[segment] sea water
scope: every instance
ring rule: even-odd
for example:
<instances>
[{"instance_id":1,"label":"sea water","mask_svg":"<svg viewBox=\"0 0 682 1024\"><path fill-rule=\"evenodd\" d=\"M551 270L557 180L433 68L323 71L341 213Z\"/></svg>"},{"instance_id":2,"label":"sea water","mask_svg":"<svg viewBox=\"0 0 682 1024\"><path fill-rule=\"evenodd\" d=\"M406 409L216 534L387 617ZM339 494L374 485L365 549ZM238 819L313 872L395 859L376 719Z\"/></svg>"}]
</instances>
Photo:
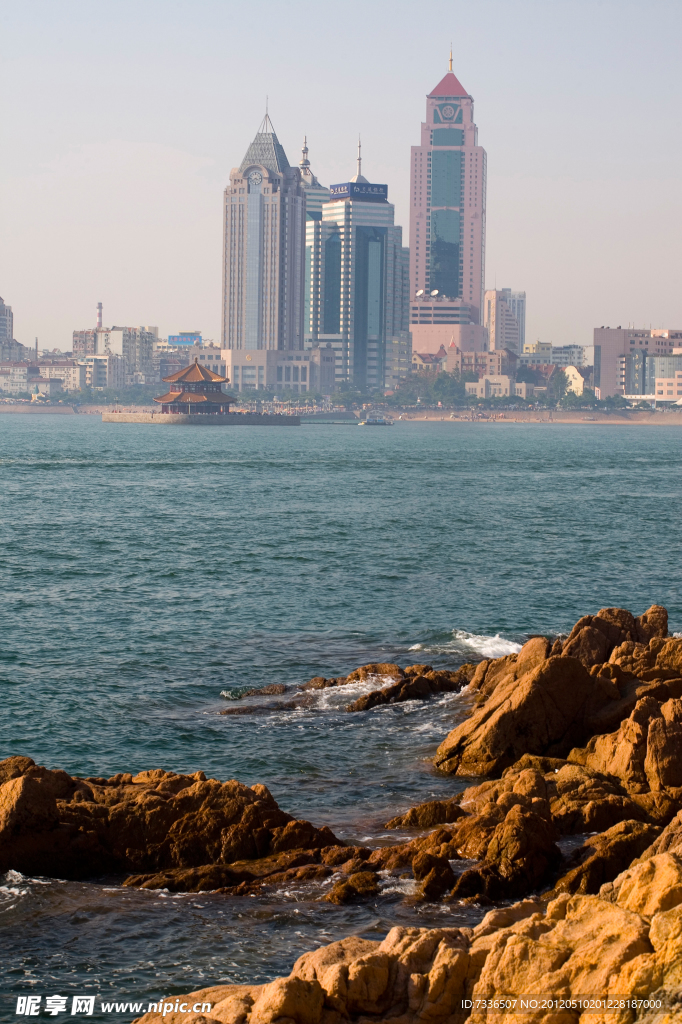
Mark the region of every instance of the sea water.
<instances>
[{"instance_id":1,"label":"sea water","mask_svg":"<svg viewBox=\"0 0 682 1024\"><path fill-rule=\"evenodd\" d=\"M581 615L616 604L638 613L655 601L668 606L673 631L682 629L680 517L682 432L673 427L401 421L391 428L358 430L354 425L306 424L297 429L180 427L102 424L96 416L0 415L0 674L3 707L0 758L20 753L73 774L106 776L156 767L267 785L285 811L331 827L344 840L379 845L415 834L384 829L386 820L419 801L453 795L468 782L434 773L430 760L439 742L469 711L467 692L350 714L344 709L366 686L299 694L295 688L314 675L338 675L371 660L450 667L515 651L530 633L561 634ZM411 881L384 878L379 896L363 905L339 907L321 901L329 880L246 898L120 889L117 878L74 883L10 873L0 880L0 964L3 1006L12 1015L17 994L94 994L100 999L143 1002L221 982L263 981L288 971L299 953L353 932L380 939L392 925L474 924L483 911L460 904L411 903ZM282 697L238 699L244 688L283 682L289 689ZM220 716L221 709L247 706L249 714Z\"/></svg>"}]
</instances>

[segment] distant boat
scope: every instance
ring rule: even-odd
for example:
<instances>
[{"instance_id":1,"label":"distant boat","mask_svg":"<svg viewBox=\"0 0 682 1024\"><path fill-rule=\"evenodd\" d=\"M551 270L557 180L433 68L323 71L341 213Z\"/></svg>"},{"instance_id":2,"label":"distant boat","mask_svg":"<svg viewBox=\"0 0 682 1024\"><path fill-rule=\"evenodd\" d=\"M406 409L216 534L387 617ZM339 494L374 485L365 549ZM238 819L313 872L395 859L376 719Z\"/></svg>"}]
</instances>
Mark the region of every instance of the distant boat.
<instances>
[{"instance_id":1,"label":"distant boat","mask_svg":"<svg viewBox=\"0 0 682 1024\"><path fill-rule=\"evenodd\" d=\"M359 422L358 426L393 426L394 422L392 419L378 414L370 414L363 420Z\"/></svg>"}]
</instances>

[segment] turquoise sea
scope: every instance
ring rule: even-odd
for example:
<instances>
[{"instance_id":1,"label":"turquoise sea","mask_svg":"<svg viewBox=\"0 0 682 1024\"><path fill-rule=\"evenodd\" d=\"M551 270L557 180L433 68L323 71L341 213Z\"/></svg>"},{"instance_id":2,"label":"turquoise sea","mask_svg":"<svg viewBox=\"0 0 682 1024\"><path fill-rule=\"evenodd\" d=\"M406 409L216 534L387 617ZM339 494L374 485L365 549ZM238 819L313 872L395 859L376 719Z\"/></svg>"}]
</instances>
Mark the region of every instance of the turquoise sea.
<instances>
[{"instance_id":1,"label":"turquoise sea","mask_svg":"<svg viewBox=\"0 0 682 1024\"><path fill-rule=\"evenodd\" d=\"M440 740L467 711L466 693L349 715L343 707L361 691L321 691L302 704L294 688L314 675L336 675L373 660L448 666L516 650L529 634L566 632L579 616L610 604L641 612L654 601L669 607L672 631L682 631L682 431L674 427L399 422L390 430L311 424L296 429L163 427L102 424L98 416L0 415L0 758L19 753L75 774L104 775L157 767L267 784L284 810L371 845L397 840L382 824L417 801L458 791L466 782L435 774L428 761ZM9 1019L19 994L94 994L105 999L147 1001L214 983L264 980L287 971L300 952L352 932L381 937L394 923L469 923L482 913L460 905L410 905L401 886L387 886L373 903L348 908L319 902L321 882L286 892L242 899L121 890L114 879L69 883L11 873L0 880L0 1003ZM292 687L283 698L248 699L254 714L220 717L241 688L276 682Z\"/></svg>"}]
</instances>

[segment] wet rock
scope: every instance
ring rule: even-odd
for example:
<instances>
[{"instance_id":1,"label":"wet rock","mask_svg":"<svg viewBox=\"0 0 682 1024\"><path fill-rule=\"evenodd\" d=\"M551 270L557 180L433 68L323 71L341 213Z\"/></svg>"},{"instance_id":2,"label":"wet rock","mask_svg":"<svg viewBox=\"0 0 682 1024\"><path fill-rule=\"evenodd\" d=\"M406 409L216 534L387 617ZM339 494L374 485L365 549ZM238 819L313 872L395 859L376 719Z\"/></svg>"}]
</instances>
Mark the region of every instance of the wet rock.
<instances>
[{"instance_id":1,"label":"wet rock","mask_svg":"<svg viewBox=\"0 0 682 1024\"><path fill-rule=\"evenodd\" d=\"M592 677L577 659L562 656L548 659L517 679L514 673L500 680L486 702L454 730L439 747L434 763L442 770L456 774L487 775L498 773L511 765L525 753L544 756L565 757L575 744L572 737L589 735L587 724L590 717L615 697L598 677Z\"/></svg>"},{"instance_id":2,"label":"wet rock","mask_svg":"<svg viewBox=\"0 0 682 1024\"><path fill-rule=\"evenodd\" d=\"M407 668L405 678L394 684L371 692L362 696L347 706L346 710L350 712L365 711L377 706L398 703L411 700L425 699L435 694L445 692L457 692L468 683L472 676L475 666L467 663L457 671L434 670L426 666L411 666ZM428 669L423 673L410 673L410 668L423 668Z\"/></svg>"},{"instance_id":3,"label":"wet rock","mask_svg":"<svg viewBox=\"0 0 682 1024\"><path fill-rule=\"evenodd\" d=\"M347 679L348 683L366 682L369 678L376 677L388 677L399 680L404 678L405 673L401 667L393 663L371 663L357 668L348 674Z\"/></svg>"},{"instance_id":4,"label":"wet rock","mask_svg":"<svg viewBox=\"0 0 682 1024\"><path fill-rule=\"evenodd\" d=\"M661 833L662 828L637 821L623 821L599 835L589 837L580 849L574 852L565 865L566 869L553 887L552 894L556 897L560 892L588 894L598 894L601 886L612 880L629 866L633 860L642 854Z\"/></svg>"},{"instance_id":5,"label":"wet rock","mask_svg":"<svg viewBox=\"0 0 682 1024\"><path fill-rule=\"evenodd\" d=\"M459 800L454 798L449 800L433 800L418 805L412 808L404 814L393 818L385 824L384 828L426 828L436 825L455 821L465 813L459 805Z\"/></svg>"},{"instance_id":6,"label":"wet rock","mask_svg":"<svg viewBox=\"0 0 682 1024\"><path fill-rule=\"evenodd\" d=\"M31 759L14 758L0 763L0 777L6 780L0 787L0 871L12 870L77 880L105 873L152 875L167 871L224 867L235 861L257 859L303 847L310 852L344 845L326 828L318 829L283 812L265 786L256 785L250 788L234 780L221 783L202 774L182 775L157 769L135 775L120 773L109 779L82 779L35 765Z\"/></svg>"},{"instance_id":7,"label":"wet rock","mask_svg":"<svg viewBox=\"0 0 682 1024\"><path fill-rule=\"evenodd\" d=\"M240 698L255 696L260 696L281 695L287 692L288 689L286 685L282 684L270 684L265 686L247 690L240 694Z\"/></svg>"},{"instance_id":8,"label":"wet rock","mask_svg":"<svg viewBox=\"0 0 682 1024\"><path fill-rule=\"evenodd\" d=\"M302 706L302 702L298 701L289 701L285 702L273 703L262 705L250 705L228 708L218 712L218 715L225 716L264 715L283 710L294 710Z\"/></svg>"},{"instance_id":9,"label":"wet rock","mask_svg":"<svg viewBox=\"0 0 682 1024\"><path fill-rule=\"evenodd\" d=\"M306 683L301 685L299 689L303 691L324 689L326 688L342 686L354 681L344 676L327 678L318 676L313 678Z\"/></svg>"},{"instance_id":10,"label":"wet rock","mask_svg":"<svg viewBox=\"0 0 682 1024\"><path fill-rule=\"evenodd\" d=\"M339 905L364 899L376 895L379 887L376 874L372 871L365 870L354 873L338 883L325 895L324 900Z\"/></svg>"},{"instance_id":11,"label":"wet rock","mask_svg":"<svg viewBox=\"0 0 682 1024\"><path fill-rule=\"evenodd\" d=\"M425 852L419 852L412 861L412 868L415 879L421 883L420 890L420 898L430 900L438 899L455 885L455 876L449 863L448 859Z\"/></svg>"},{"instance_id":12,"label":"wet rock","mask_svg":"<svg viewBox=\"0 0 682 1024\"><path fill-rule=\"evenodd\" d=\"M361 860L365 861L370 855L372 851L368 848L355 846L332 846L321 849L320 854L321 863L331 866L339 866L345 863L350 859Z\"/></svg>"}]
</instances>

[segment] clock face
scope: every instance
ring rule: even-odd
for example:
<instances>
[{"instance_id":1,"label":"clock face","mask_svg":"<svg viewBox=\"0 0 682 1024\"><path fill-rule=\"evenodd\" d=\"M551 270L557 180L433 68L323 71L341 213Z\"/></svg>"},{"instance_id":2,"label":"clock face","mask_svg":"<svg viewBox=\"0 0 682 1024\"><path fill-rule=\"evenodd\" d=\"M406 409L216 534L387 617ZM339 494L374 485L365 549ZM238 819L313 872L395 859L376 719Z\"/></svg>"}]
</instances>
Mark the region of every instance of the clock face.
<instances>
[{"instance_id":1,"label":"clock face","mask_svg":"<svg viewBox=\"0 0 682 1024\"><path fill-rule=\"evenodd\" d=\"M262 175L259 171L254 171L248 176L248 180L251 185L257 185L261 184L262 180Z\"/></svg>"},{"instance_id":2,"label":"clock face","mask_svg":"<svg viewBox=\"0 0 682 1024\"><path fill-rule=\"evenodd\" d=\"M455 112L455 108L449 105L447 105L442 108L442 115L444 119L453 119Z\"/></svg>"}]
</instances>

